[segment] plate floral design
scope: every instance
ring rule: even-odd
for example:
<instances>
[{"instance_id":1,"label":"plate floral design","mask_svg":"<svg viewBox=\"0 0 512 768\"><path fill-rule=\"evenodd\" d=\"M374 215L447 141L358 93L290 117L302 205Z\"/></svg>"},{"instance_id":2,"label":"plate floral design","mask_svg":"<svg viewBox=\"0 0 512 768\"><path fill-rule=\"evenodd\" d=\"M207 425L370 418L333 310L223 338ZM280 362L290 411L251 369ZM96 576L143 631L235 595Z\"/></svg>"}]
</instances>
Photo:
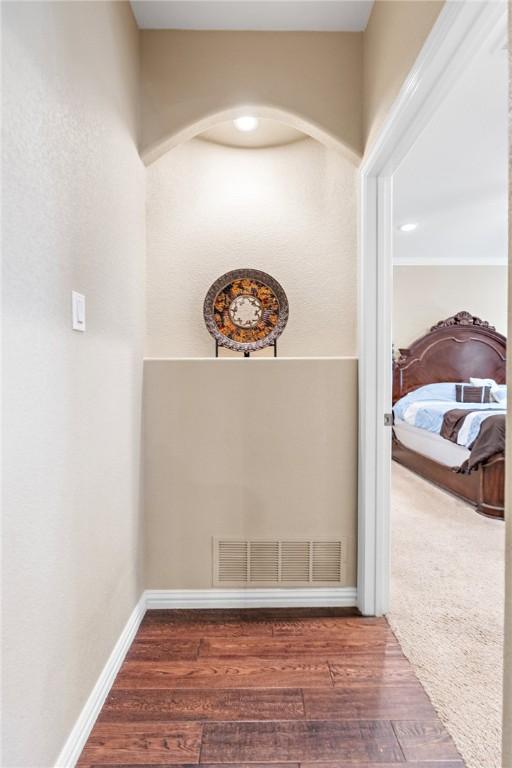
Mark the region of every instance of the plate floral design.
<instances>
[{"instance_id":1,"label":"plate floral design","mask_svg":"<svg viewBox=\"0 0 512 768\"><path fill-rule=\"evenodd\" d=\"M282 332L287 322L289 313L286 295L279 283L269 275L259 270L239 269L227 273L214 282L206 296L204 304L204 317L207 328L219 345L237 351L255 351L273 344Z\"/></svg>"}]
</instances>

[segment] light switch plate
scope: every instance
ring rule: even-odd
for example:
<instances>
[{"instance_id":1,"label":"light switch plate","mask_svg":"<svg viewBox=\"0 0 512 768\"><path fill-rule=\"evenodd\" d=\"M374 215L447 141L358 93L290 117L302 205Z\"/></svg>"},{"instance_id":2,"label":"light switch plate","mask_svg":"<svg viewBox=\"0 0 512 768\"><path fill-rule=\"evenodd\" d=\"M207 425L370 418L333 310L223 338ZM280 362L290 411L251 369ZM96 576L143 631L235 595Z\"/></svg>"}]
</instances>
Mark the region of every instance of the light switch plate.
<instances>
[{"instance_id":1,"label":"light switch plate","mask_svg":"<svg viewBox=\"0 0 512 768\"><path fill-rule=\"evenodd\" d=\"M84 332L86 328L85 303L85 296L75 291L72 291L72 326L73 330Z\"/></svg>"}]
</instances>

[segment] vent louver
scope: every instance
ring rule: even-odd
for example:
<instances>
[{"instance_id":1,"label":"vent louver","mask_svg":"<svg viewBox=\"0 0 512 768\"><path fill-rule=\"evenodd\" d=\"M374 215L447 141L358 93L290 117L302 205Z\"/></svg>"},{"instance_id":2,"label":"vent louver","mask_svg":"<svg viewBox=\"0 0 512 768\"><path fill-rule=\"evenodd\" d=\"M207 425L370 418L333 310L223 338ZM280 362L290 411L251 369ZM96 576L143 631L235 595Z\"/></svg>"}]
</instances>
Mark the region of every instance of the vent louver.
<instances>
[{"instance_id":1,"label":"vent louver","mask_svg":"<svg viewBox=\"0 0 512 768\"><path fill-rule=\"evenodd\" d=\"M339 581L341 576L341 542L313 542L312 571L312 582L331 581Z\"/></svg>"},{"instance_id":2,"label":"vent louver","mask_svg":"<svg viewBox=\"0 0 512 768\"><path fill-rule=\"evenodd\" d=\"M288 581L309 582L311 575L310 571L311 569L311 543L308 541L283 541L281 544L282 562L281 569L281 577L283 581Z\"/></svg>"},{"instance_id":3,"label":"vent louver","mask_svg":"<svg viewBox=\"0 0 512 768\"><path fill-rule=\"evenodd\" d=\"M345 559L346 547L343 540L327 541L301 540L247 540L222 538L214 540L214 570L213 579L214 585L276 585L339 584L345 580Z\"/></svg>"},{"instance_id":4,"label":"vent louver","mask_svg":"<svg viewBox=\"0 0 512 768\"><path fill-rule=\"evenodd\" d=\"M279 543L276 541L252 541L248 543L250 552L249 557L249 570L248 581L253 582L279 581Z\"/></svg>"},{"instance_id":5,"label":"vent louver","mask_svg":"<svg viewBox=\"0 0 512 768\"><path fill-rule=\"evenodd\" d=\"M248 543L244 541L218 541L218 583L233 582L248 582Z\"/></svg>"}]
</instances>

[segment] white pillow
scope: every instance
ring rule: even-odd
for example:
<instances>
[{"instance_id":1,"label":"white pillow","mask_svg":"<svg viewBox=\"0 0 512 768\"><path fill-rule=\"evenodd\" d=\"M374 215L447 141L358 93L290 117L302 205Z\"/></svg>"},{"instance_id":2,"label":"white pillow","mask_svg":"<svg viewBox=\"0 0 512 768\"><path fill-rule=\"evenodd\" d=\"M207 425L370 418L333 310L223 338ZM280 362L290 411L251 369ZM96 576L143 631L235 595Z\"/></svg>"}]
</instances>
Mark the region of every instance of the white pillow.
<instances>
[{"instance_id":1,"label":"white pillow","mask_svg":"<svg viewBox=\"0 0 512 768\"><path fill-rule=\"evenodd\" d=\"M490 378L478 378L470 377L469 381L470 381L471 385L476 386L491 386L491 388L497 387L496 381Z\"/></svg>"},{"instance_id":2,"label":"white pillow","mask_svg":"<svg viewBox=\"0 0 512 768\"><path fill-rule=\"evenodd\" d=\"M491 397L493 401L502 404L504 408L506 408L507 398L507 385L499 385L495 384L491 389Z\"/></svg>"}]
</instances>

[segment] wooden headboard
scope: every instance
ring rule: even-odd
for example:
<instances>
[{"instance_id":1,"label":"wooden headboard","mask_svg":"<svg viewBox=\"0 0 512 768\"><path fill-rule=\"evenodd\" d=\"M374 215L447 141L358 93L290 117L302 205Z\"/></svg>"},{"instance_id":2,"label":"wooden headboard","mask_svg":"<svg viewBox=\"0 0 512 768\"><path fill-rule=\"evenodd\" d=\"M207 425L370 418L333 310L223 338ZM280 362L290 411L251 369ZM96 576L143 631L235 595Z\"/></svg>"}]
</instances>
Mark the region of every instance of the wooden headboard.
<instances>
[{"instance_id":1,"label":"wooden headboard","mask_svg":"<svg viewBox=\"0 0 512 768\"><path fill-rule=\"evenodd\" d=\"M506 381L506 338L487 322L463 311L447 319L439 322L431 328L430 332L417 340L407 349L399 349L400 357L393 363L393 403L410 392L425 384L440 382L468 382L470 377L491 378L501 385Z\"/></svg>"}]
</instances>

